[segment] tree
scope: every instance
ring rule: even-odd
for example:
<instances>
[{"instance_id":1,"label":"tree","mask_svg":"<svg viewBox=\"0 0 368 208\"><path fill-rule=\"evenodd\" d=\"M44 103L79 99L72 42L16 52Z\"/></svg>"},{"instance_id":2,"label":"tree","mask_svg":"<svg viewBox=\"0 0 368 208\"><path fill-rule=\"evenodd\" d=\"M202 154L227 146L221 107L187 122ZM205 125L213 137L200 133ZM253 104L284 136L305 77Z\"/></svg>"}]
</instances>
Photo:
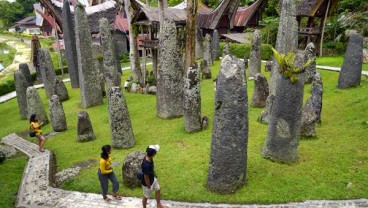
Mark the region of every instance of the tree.
<instances>
[{"instance_id":1,"label":"tree","mask_svg":"<svg viewBox=\"0 0 368 208\"><path fill-rule=\"evenodd\" d=\"M23 18L23 7L17 2L10 3L6 1L0 1L0 19L2 20L4 28L5 27L12 25L14 22L19 20Z\"/></svg>"}]
</instances>

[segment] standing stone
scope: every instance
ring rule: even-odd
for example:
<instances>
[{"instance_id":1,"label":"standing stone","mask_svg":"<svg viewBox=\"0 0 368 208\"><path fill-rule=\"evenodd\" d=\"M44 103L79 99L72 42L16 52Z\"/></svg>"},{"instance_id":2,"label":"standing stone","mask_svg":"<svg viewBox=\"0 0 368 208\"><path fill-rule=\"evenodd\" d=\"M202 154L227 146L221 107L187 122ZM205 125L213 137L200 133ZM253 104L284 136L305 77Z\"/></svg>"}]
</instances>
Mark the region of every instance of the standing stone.
<instances>
[{"instance_id":1,"label":"standing stone","mask_svg":"<svg viewBox=\"0 0 368 208\"><path fill-rule=\"evenodd\" d=\"M201 107L200 84L200 79L199 70L197 65L196 63L190 67L187 71L186 77L184 83L184 112L185 128L187 132L195 132L201 130L202 126L201 125Z\"/></svg>"},{"instance_id":2,"label":"standing stone","mask_svg":"<svg viewBox=\"0 0 368 208\"><path fill-rule=\"evenodd\" d=\"M262 152L262 156L267 159L274 161L285 163L289 163L296 162L298 158L298 149L300 133L301 115L301 111L303 103L304 83L303 74L299 74L298 79L295 83L292 83L290 78L288 78L282 75L277 86L276 96L272 107L270 123L269 124L267 137ZM298 67L302 67L304 63L304 54L298 53L294 64Z\"/></svg>"},{"instance_id":3,"label":"standing stone","mask_svg":"<svg viewBox=\"0 0 368 208\"><path fill-rule=\"evenodd\" d=\"M195 48L195 59L202 59L203 57L204 50L203 47L203 38L202 31L198 26L196 30Z\"/></svg>"},{"instance_id":4,"label":"standing stone","mask_svg":"<svg viewBox=\"0 0 368 208\"><path fill-rule=\"evenodd\" d=\"M360 34L354 33L352 33L350 37L344 58L344 60L339 77L337 88L347 88L356 86L360 85L362 69L362 65L363 45L363 38Z\"/></svg>"},{"instance_id":5,"label":"standing stone","mask_svg":"<svg viewBox=\"0 0 368 208\"><path fill-rule=\"evenodd\" d=\"M53 130L53 131L58 132L64 131L67 129L67 125L64 110L62 104L59 99L58 95L54 95L50 98L49 103L49 110L51 123Z\"/></svg>"},{"instance_id":6,"label":"standing stone","mask_svg":"<svg viewBox=\"0 0 368 208\"><path fill-rule=\"evenodd\" d=\"M56 75L52 61L51 57L48 50L43 48L40 48L38 52L39 56L40 69L45 90L46 94L46 95L49 99L53 94L54 81L56 77Z\"/></svg>"},{"instance_id":7,"label":"standing stone","mask_svg":"<svg viewBox=\"0 0 368 208\"><path fill-rule=\"evenodd\" d=\"M141 165L144 158L146 154L139 150L126 155L122 168L122 173L123 183L129 187L132 188L137 187L141 187L141 183L137 178L137 172L141 170Z\"/></svg>"},{"instance_id":8,"label":"standing stone","mask_svg":"<svg viewBox=\"0 0 368 208\"><path fill-rule=\"evenodd\" d=\"M179 117L183 115L183 85L182 68L181 59L179 59L178 49L176 37L176 27L174 22L170 21L165 21L163 25L162 35L160 39L159 46L159 63L157 79L157 97L156 102L157 116L163 118L172 118Z\"/></svg>"},{"instance_id":9,"label":"standing stone","mask_svg":"<svg viewBox=\"0 0 368 208\"><path fill-rule=\"evenodd\" d=\"M76 40L74 23L72 17L72 15L70 9L70 4L69 0L64 0L64 2L62 12L62 19L63 35L65 50L68 53L65 53L66 61L67 61L68 71L70 77L71 83L71 87L74 88L79 88L78 62L77 57Z\"/></svg>"},{"instance_id":10,"label":"standing stone","mask_svg":"<svg viewBox=\"0 0 368 208\"><path fill-rule=\"evenodd\" d=\"M210 35L208 34L207 33L205 37L204 48L204 55L203 59L207 61L208 65L211 66L213 65L212 48L212 39Z\"/></svg>"},{"instance_id":11,"label":"standing stone","mask_svg":"<svg viewBox=\"0 0 368 208\"><path fill-rule=\"evenodd\" d=\"M254 91L252 99L251 104L253 107L265 107L266 105L266 100L269 94L269 90L267 80L262 74L258 73L255 75L254 84Z\"/></svg>"},{"instance_id":12,"label":"standing stone","mask_svg":"<svg viewBox=\"0 0 368 208\"><path fill-rule=\"evenodd\" d=\"M200 65L200 69L202 72L202 79L211 79L212 77L211 71L208 65L207 60L202 60Z\"/></svg>"},{"instance_id":13,"label":"standing stone","mask_svg":"<svg viewBox=\"0 0 368 208\"><path fill-rule=\"evenodd\" d=\"M29 83L27 83L26 79L23 73L19 71L15 71L14 73L14 77L16 94L17 101L20 114L22 119L24 120L28 118L27 101L27 88L29 87Z\"/></svg>"},{"instance_id":14,"label":"standing stone","mask_svg":"<svg viewBox=\"0 0 368 208\"><path fill-rule=\"evenodd\" d=\"M316 135L315 124L317 123L321 123L322 98L323 93L323 89L322 80L319 73L315 73L312 84L312 92L311 96L307 101L305 105L302 109L301 130L301 136L306 137L315 137Z\"/></svg>"},{"instance_id":15,"label":"standing stone","mask_svg":"<svg viewBox=\"0 0 368 208\"><path fill-rule=\"evenodd\" d=\"M252 40L250 53L249 64L249 77L256 77L254 76L258 73L261 73L261 35L260 30L256 29L254 32L254 35Z\"/></svg>"},{"instance_id":16,"label":"standing stone","mask_svg":"<svg viewBox=\"0 0 368 208\"><path fill-rule=\"evenodd\" d=\"M133 147L135 145L135 141L133 131L129 114L128 109L125 98L121 91L121 87L111 87L108 92L108 101L109 119L111 131L112 146L119 149L124 147L124 149Z\"/></svg>"},{"instance_id":17,"label":"standing stone","mask_svg":"<svg viewBox=\"0 0 368 208\"><path fill-rule=\"evenodd\" d=\"M137 93L137 89L138 87L137 83L132 83L130 88L130 92L133 93Z\"/></svg>"},{"instance_id":18,"label":"standing stone","mask_svg":"<svg viewBox=\"0 0 368 208\"><path fill-rule=\"evenodd\" d=\"M54 81L54 88L53 88L54 90L53 95L57 95L60 101L68 100L69 98L68 92L66 87L63 81L60 77L56 77Z\"/></svg>"},{"instance_id":19,"label":"standing stone","mask_svg":"<svg viewBox=\"0 0 368 208\"><path fill-rule=\"evenodd\" d=\"M99 20L99 24L101 39L101 43L103 55L103 63L105 72L105 76L107 89L108 90L112 87L120 87L121 85L121 75L118 71L117 66L118 61L117 58L116 60L114 43L111 34L111 29L107 19L103 18Z\"/></svg>"},{"instance_id":20,"label":"standing stone","mask_svg":"<svg viewBox=\"0 0 368 208\"><path fill-rule=\"evenodd\" d=\"M248 107L247 88L245 78L245 73L239 63L238 59L227 55L222 61L221 68L218 76L216 93L215 98L215 112L212 136L210 160L206 186L209 190L220 193L232 193L246 183L247 155L248 131Z\"/></svg>"},{"instance_id":21,"label":"standing stone","mask_svg":"<svg viewBox=\"0 0 368 208\"><path fill-rule=\"evenodd\" d=\"M39 121L39 122L43 122L45 124L49 123L45 109L43 105L40 97L37 91L37 89L32 86L27 88L27 103L28 117L29 119L32 114L36 114Z\"/></svg>"},{"instance_id":22,"label":"standing stone","mask_svg":"<svg viewBox=\"0 0 368 208\"><path fill-rule=\"evenodd\" d=\"M213 35L213 39L212 37L213 42L212 55L213 60L218 60L219 58L219 34L217 30L214 30Z\"/></svg>"},{"instance_id":23,"label":"standing stone","mask_svg":"<svg viewBox=\"0 0 368 208\"><path fill-rule=\"evenodd\" d=\"M223 57L227 56L225 55L230 55L230 42L228 41L227 40L224 46L222 58Z\"/></svg>"},{"instance_id":24,"label":"standing stone","mask_svg":"<svg viewBox=\"0 0 368 208\"><path fill-rule=\"evenodd\" d=\"M309 84L312 83L314 76L316 72L316 57L315 46L312 41L307 46L304 52L305 64L308 60L312 60L311 61L310 65L306 67L305 72L305 83Z\"/></svg>"},{"instance_id":25,"label":"standing stone","mask_svg":"<svg viewBox=\"0 0 368 208\"><path fill-rule=\"evenodd\" d=\"M28 86L33 86L33 81L31 76L30 69L29 70L28 64L24 63L20 63L19 66L19 72L20 70L23 74L28 84Z\"/></svg>"},{"instance_id":26,"label":"standing stone","mask_svg":"<svg viewBox=\"0 0 368 208\"><path fill-rule=\"evenodd\" d=\"M258 121L263 123L268 124L270 121L271 114L275 98L275 96L270 94L269 94L266 100L266 102L264 110L263 110L258 118Z\"/></svg>"},{"instance_id":27,"label":"standing stone","mask_svg":"<svg viewBox=\"0 0 368 208\"><path fill-rule=\"evenodd\" d=\"M78 3L75 7L75 20L76 42L78 59L78 63L79 83L80 87L81 107L83 108L87 108L99 105L103 103L102 93L98 77L98 70L96 66L96 61L93 56L92 41L91 34L87 17L85 10L82 4Z\"/></svg>"},{"instance_id":28,"label":"standing stone","mask_svg":"<svg viewBox=\"0 0 368 208\"><path fill-rule=\"evenodd\" d=\"M294 0L283 0L281 5L280 16L280 20L277 37L275 49L280 53L285 54L289 52L289 51L293 51L297 49L298 41L298 23L296 19L296 6L297 2ZM276 91L278 80L282 77L278 71L279 65L278 63L274 58L272 67L269 87L270 89L270 94L276 95Z\"/></svg>"},{"instance_id":29,"label":"standing stone","mask_svg":"<svg viewBox=\"0 0 368 208\"><path fill-rule=\"evenodd\" d=\"M272 61L266 61L265 67L265 71L267 72L271 72L272 68Z\"/></svg>"},{"instance_id":30,"label":"standing stone","mask_svg":"<svg viewBox=\"0 0 368 208\"><path fill-rule=\"evenodd\" d=\"M84 111L80 111L78 115L77 130L77 141L80 142L84 142L92 140L94 140L96 137L94 133L93 129L88 113Z\"/></svg>"}]
</instances>

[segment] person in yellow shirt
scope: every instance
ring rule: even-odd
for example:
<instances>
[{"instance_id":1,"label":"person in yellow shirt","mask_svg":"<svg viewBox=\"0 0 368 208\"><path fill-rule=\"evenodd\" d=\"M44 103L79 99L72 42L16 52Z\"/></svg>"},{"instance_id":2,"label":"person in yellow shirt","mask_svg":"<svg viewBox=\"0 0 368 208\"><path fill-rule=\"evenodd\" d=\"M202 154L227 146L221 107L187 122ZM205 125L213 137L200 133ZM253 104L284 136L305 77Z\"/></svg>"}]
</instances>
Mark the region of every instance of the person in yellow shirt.
<instances>
[{"instance_id":1,"label":"person in yellow shirt","mask_svg":"<svg viewBox=\"0 0 368 208\"><path fill-rule=\"evenodd\" d=\"M33 131L38 139L39 150L40 152L44 152L45 150L44 148L45 138L42 133L41 126L43 125L42 121L40 124L38 121L37 116L36 114L32 114L30 118L30 130Z\"/></svg>"},{"instance_id":2,"label":"person in yellow shirt","mask_svg":"<svg viewBox=\"0 0 368 208\"><path fill-rule=\"evenodd\" d=\"M102 191L103 198L106 202L110 202L112 200L107 196L108 188L108 180L112 181L113 187L113 192L112 196L117 200L121 200L122 196L117 193L119 189L119 183L116 176L113 171L112 167L111 150L111 146L109 145L104 145L101 150L101 155L99 164L98 175Z\"/></svg>"}]
</instances>

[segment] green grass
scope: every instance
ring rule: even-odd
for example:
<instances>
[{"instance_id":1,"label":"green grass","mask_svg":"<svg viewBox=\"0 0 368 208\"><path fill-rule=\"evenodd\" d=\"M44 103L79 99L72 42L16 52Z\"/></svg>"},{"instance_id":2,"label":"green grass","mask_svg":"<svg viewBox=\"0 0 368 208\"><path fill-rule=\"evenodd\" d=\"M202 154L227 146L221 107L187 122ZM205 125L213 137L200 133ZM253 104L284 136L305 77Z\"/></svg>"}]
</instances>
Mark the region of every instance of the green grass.
<instances>
[{"instance_id":1,"label":"green grass","mask_svg":"<svg viewBox=\"0 0 368 208\"><path fill-rule=\"evenodd\" d=\"M22 176L24 168L26 164L28 159L25 155L21 154L19 154L14 157L6 160L2 163L0 163L0 170L1 174L0 181L1 192L2 192L0 196L0 207L14 207L18 189L21 181L20 180Z\"/></svg>"},{"instance_id":2,"label":"green grass","mask_svg":"<svg viewBox=\"0 0 368 208\"><path fill-rule=\"evenodd\" d=\"M322 57L317 57L317 65L327 66L340 67L342 66L344 59L344 57L342 56L324 56ZM362 70L367 71L368 71L368 64L363 64L362 69Z\"/></svg>"},{"instance_id":3,"label":"green grass","mask_svg":"<svg viewBox=\"0 0 368 208\"><path fill-rule=\"evenodd\" d=\"M16 51L11 47L5 44L7 43L3 42L1 43L0 44L0 50L7 50L10 52L7 54L0 54L0 63L2 63L4 67L5 68L11 64L12 64Z\"/></svg>"},{"instance_id":4,"label":"green grass","mask_svg":"<svg viewBox=\"0 0 368 208\"><path fill-rule=\"evenodd\" d=\"M156 96L125 93L136 142L136 146L126 150L112 150L113 161L121 163L114 169L121 184L120 192L125 196L132 196L141 197L141 188L130 189L122 184L121 167L126 155L137 150L144 150L150 144L161 144L161 149L155 158L155 168L160 182L162 198L168 200L223 203L278 203L316 199L343 199L368 198L368 144L367 140L368 124L368 107L368 81L366 77L362 77L361 86L343 90L336 88L338 72L320 71L324 84L322 119L322 125L316 127L318 137L311 139L301 139L299 149L299 159L297 163L290 165L274 163L263 159L260 154L267 132L267 126L256 121L262 109L249 107L249 128L248 149L247 184L233 194L223 195L212 193L205 188L209 160L214 108L213 80L201 80L202 116L206 115L211 119L208 129L204 131L190 134L185 132L183 118L166 120L156 117ZM57 160L58 171L68 168L79 162L91 159L99 159L100 149L102 145L111 143L109 128L109 123L106 97L103 105L86 109L90 116L97 139L86 143L77 143L76 138L77 113L81 111L79 96L79 89L70 89L70 83L66 83L71 99L62 103L64 108L68 125L68 130L47 140L46 147L55 153ZM12 125L0 125L0 138L12 132L22 133L27 132L28 122L20 120L16 100L14 99L0 105L0 116ZM89 168L84 169L77 177L64 183L62 189L99 193L100 189L97 173L98 163ZM38 89L47 112L48 103L43 89ZM248 80L248 97L249 103L253 92L253 82ZM212 68L213 75L217 75L219 67L218 60ZM306 85L305 90L305 98L309 97L310 85ZM52 131L49 123L43 128L44 132ZM123 81L130 75L130 71L124 71ZM350 189L346 188L350 181L354 186ZM263 72L269 78L270 73ZM0 190L5 185L0 183Z\"/></svg>"}]
</instances>

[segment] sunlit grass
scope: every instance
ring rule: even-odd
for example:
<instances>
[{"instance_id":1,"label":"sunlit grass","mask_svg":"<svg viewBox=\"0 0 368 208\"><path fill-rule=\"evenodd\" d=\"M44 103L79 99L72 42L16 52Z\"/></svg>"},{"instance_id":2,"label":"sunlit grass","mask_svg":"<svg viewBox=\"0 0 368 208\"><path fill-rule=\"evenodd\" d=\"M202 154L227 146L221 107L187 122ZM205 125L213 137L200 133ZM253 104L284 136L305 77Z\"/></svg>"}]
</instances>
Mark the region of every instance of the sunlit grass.
<instances>
[{"instance_id":1,"label":"sunlit grass","mask_svg":"<svg viewBox=\"0 0 368 208\"><path fill-rule=\"evenodd\" d=\"M340 67L342 66L344 60L344 56L325 56L321 57L317 57L317 65L327 66ZM368 64L364 64L363 63L362 70L368 71Z\"/></svg>"}]
</instances>

